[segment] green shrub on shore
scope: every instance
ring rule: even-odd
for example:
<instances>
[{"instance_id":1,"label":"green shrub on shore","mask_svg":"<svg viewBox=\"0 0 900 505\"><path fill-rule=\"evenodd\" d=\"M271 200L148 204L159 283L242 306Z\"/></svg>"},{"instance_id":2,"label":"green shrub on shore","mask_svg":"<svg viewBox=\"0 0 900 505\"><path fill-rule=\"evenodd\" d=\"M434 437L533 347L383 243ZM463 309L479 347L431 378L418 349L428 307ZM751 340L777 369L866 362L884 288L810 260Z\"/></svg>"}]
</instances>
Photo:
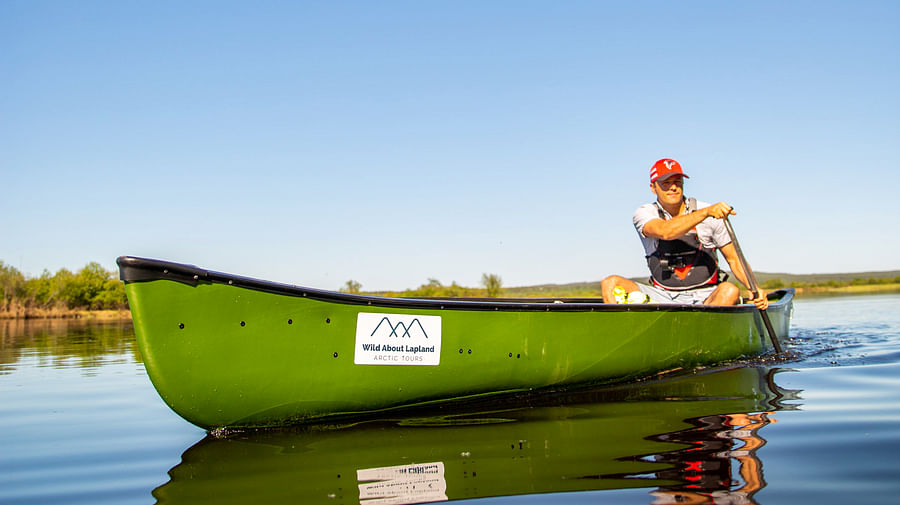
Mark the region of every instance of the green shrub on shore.
<instances>
[{"instance_id":1,"label":"green shrub on shore","mask_svg":"<svg viewBox=\"0 0 900 505\"><path fill-rule=\"evenodd\" d=\"M117 277L115 271L107 271L98 263L92 262L75 273L63 268L54 274L46 270L37 278L27 278L15 268L0 261L0 312L14 312L14 307L47 310L53 309L82 310L116 310L128 308L123 284Z\"/></svg>"},{"instance_id":2,"label":"green shrub on shore","mask_svg":"<svg viewBox=\"0 0 900 505\"><path fill-rule=\"evenodd\" d=\"M484 273L482 276L482 283L487 293L487 297L500 297L502 285L502 280L500 276L496 274L490 274Z\"/></svg>"}]
</instances>

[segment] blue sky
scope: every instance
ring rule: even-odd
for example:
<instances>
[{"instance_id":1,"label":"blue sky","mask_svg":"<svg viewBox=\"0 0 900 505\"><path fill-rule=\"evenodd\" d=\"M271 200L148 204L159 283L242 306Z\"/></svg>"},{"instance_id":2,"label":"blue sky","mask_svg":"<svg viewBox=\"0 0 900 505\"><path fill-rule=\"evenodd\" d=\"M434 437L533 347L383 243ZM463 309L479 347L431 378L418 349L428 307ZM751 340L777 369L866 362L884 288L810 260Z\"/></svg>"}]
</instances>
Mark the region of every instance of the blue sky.
<instances>
[{"instance_id":1,"label":"blue sky","mask_svg":"<svg viewBox=\"0 0 900 505\"><path fill-rule=\"evenodd\" d=\"M643 275L647 268L630 216L639 204L651 201L647 172L656 158L675 157L690 176L685 193L706 201L729 201L738 211L732 221L748 259L756 271L806 273L900 269L896 198L900 155L900 2L602 2L598 1L268 2L0 1L0 259L31 276L97 261L112 270L117 255L137 255L195 264L216 270L332 290L353 278L368 290L405 289L433 279L476 287L483 272L500 274L506 286L598 280L608 274Z\"/></svg>"}]
</instances>

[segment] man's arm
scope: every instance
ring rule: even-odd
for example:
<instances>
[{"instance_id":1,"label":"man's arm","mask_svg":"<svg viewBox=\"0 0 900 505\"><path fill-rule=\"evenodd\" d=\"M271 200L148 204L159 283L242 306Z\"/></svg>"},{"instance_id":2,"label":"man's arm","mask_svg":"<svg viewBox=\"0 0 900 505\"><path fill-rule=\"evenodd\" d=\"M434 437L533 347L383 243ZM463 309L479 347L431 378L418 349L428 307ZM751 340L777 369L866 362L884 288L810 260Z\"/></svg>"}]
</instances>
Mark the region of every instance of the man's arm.
<instances>
[{"instance_id":1,"label":"man's arm","mask_svg":"<svg viewBox=\"0 0 900 505\"><path fill-rule=\"evenodd\" d=\"M741 262L738 257L736 249L733 243L729 243L719 249L721 251L729 265L732 272L744 286L746 286L749 290L750 286L749 280ZM764 290L758 287L758 293L756 299L750 300L761 310L765 310L768 306L768 301Z\"/></svg>"},{"instance_id":2,"label":"man's arm","mask_svg":"<svg viewBox=\"0 0 900 505\"><path fill-rule=\"evenodd\" d=\"M644 235L649 238L654 238L662 240L672 240L680 237L686 234L698 224L709 217L721 219L730 214L736 214L726 202L720 202L714 205L700 209L692 213L676 216L669 220L657 219L653 219L645 224L642 231Z\"/></svg>"}]
</instances>

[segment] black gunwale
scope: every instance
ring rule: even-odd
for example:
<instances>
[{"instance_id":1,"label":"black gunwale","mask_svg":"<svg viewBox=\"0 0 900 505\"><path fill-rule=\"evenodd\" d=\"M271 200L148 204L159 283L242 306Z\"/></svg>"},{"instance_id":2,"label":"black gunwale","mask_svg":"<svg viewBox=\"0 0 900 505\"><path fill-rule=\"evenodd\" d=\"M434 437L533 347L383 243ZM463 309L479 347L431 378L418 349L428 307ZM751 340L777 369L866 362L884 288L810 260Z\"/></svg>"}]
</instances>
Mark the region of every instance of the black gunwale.
<instances>
[{"instance_id":1,"label":"black gunwale","mask_svg":"<svg viewBox=\"0 0 900 505\"><path fill-rule=\"evenodd\" d=\"M710 312L743 313L756 311L753 305L720 306L668 304L614 304L604 303L598 298L562 298L530 299L488 298L420 298L384 297L344 293L286 284L209 270L192 265L154 259L130 256L120 256L117 260L122 282L129 283L168 280L193 285L205 283L222 284L287 296L302 297L325 302L378 307L441 310L460 310L550 312ZM772 303L769 310L778 310L790 303L794 294L794 289L781 289L767 294Z\"/></svg>"}]
</instances>

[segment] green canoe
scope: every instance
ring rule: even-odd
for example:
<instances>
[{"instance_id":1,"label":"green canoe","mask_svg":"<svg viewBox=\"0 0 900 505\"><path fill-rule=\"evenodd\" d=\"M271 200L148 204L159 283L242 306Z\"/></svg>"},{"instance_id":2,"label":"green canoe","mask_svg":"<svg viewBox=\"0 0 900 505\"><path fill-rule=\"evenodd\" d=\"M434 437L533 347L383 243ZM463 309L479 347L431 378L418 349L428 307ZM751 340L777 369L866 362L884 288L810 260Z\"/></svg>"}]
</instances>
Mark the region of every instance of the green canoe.
<instances>
[{"instance_id":1,"label":"green canoe","mask_svg":"<svg viewBox=\"0 0 900 505\"><path fill-rule=\"evenodd\" d=\"M283 425L336 416L352 416L429 403L582 384L623 382L661 372L766 353L771 349L759 312L752 306L619 305L602 303L599 299L419 299L361 296L287 285L216 272L189 265L132 257L117 259L132 313L136 336L148 375L165 402L183 418L205 429ZM787 336L792 309L793 290L770 293L769 315L780 340Z\"/></svg>"}]
</instances>

